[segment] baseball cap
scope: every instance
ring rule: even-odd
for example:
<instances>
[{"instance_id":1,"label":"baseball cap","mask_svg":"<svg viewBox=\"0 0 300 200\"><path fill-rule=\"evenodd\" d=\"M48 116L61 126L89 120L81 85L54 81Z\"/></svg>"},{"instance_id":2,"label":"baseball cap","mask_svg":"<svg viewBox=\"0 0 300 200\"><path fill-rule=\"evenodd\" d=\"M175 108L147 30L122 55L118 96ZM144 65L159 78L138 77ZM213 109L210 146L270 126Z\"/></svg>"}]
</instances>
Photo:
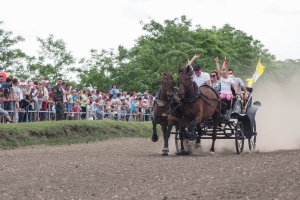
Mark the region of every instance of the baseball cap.
<instances>
[{"instance_id":1,"label":"baseball cap","mask_svg":"<svg viewBox=\"0 0 300 200\"><path fill-rule=\"evenodd\" d=\"M125 97L123 96L119 99L121 100L125 100Z\"/></svg>"},{"instance_id":2,"label":"baseball cap","mask_svg":"<svg viewBox=\"0 0 300 200\"><path fill-rule=\"evenodd\" d=\"M193 71L196 71L201 70L201 66L199 65L197 65L193 67Z\"/></svg>"}]
</instances>

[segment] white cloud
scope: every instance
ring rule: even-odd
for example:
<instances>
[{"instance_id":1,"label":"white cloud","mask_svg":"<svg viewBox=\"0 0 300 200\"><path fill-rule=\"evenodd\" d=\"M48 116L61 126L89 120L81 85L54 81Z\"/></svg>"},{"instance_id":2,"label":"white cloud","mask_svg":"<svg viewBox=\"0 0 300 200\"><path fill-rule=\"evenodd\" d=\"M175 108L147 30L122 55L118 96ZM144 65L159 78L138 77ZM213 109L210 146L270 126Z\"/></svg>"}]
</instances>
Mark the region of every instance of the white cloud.
<instances>
[{"instance_id":1,"label":"white cloud","mask_svg":"<svg viewBox=\"0 0 300 200\"><path fill-rule=\"evenodd\" d=\"M20 0L2 1L1 6L0 18L4 23L4 29L12 31L25 37L26 41L19 46L25 51L30 54L35 54L38 48L36 37L46 38L49 34L54 34L55 38L62 38L67 43L69 50L73 51L76 57L80 58L89 56L89 50L93 48L98 49L105 48L103 49L115 48L121 44L127 47L132 47L136 38L144 33L141 29L140 21L149 21L149 17L161 22L166 19L178 18L182 15L186 15L189 19L193 19L193 25L200 24L202 27L209 28L214 25L220 28L224 23L229 23L237 29L242 30L260 41L279 59L294 58L299 58L300 47L299 43L300 39L300 29L298 25L299 17L300 19L297 1L288 0L282 1L273 1L269 0L261 1L256 0L252 1L224 0L226 1L214 0L209 1L199 0L166 0L162 1L154 0L118 0L112 1L96 0L78 1L80 0L48 1L30 0L24 1Z\"/></svg>"}]
</instances>

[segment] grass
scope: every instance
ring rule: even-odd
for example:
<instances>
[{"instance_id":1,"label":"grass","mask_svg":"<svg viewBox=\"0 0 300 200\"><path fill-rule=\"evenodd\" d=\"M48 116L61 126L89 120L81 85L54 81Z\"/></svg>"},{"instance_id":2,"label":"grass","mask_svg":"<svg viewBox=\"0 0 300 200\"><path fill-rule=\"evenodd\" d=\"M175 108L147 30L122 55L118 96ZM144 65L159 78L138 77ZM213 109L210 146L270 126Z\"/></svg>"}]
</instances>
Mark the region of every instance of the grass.
<instances>
[{"instance_id":1,"label":"grass","mask_svg":"<svg viewBox=\"0 0 300 200\"><path fill-rule=\"evenodd\" d=\"M1 127L0 132L0 149L13 149L26 146L38 145L42 144L49 145L60 145L99 141L111 138L124 137L151 137L152 133L152 122L137 122L105 121L83 121L68 121L46 122L25 123L9 124L0 124Z\"/></svg>"}]
</instances>

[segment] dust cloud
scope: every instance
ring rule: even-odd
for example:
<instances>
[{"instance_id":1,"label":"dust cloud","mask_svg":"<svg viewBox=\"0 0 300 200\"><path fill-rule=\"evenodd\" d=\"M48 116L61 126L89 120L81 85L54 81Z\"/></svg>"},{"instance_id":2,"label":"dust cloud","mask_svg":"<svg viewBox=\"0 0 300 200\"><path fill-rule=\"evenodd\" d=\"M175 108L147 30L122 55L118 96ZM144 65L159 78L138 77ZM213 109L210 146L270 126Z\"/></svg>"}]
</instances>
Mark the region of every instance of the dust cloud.
<instances>
[{"instance_id":1,"label":"dust cloud","mask_svg":"<svg viewBox=\"0 0 300 200\"><path fill-rule=\"evenodd\" d=\"M300 95L298 87L299 83L296 78L294 78L284 84L261 80L258 81L254 87L253 94L253 102L260 101L262 105L256 113L257 139L256 151L263 152L267 152L279 150L297 149L300 148ZM235 141L227 139L228 140L217 140L215 146L216 153L235 153ZM209 153L211 145L211 140L201 140L202 147L198 149L194 149L192 153ZM174 135L171 135L169 142L170 146L170 154L175 154L176 151L174 141ZM244 147L244 152L249 152L248 140L245 140Z\"/></svg>"},{"instance_id":2,"label":"dust cloud","mask_svg":"<svg viewBox=\"0 0 300 200\"><path fill-rule=\"evenodd\" d=\"M300 98L299 88L298 90L299 81L295 78L292 78L287 84L273 83L265 81L254 87L253 97L255 101L260 101L262 104L261 108L257 111L256 119L258 136L257 139L257 151L271 151L287 149L296 149L300 148L300 125L300 120L299 116L300 106L299 102Z\"/></svg>"}]
</instances>

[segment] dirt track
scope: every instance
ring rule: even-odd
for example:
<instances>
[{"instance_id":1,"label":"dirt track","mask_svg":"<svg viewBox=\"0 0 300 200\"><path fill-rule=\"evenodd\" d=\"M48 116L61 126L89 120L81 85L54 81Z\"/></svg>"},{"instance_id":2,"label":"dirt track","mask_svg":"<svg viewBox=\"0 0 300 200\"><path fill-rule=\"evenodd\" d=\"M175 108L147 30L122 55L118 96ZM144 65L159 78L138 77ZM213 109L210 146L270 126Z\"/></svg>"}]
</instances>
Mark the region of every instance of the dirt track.
<instances>
[{"instance_id":1,"label":"dirt track","mask_svg":"<svg viewBox=\"0 0 300 200\"><path fill-rule=\"evenodd\" d=\"M50 147L41 146L7 151L0 151L0 199L140 199L222 199L300 199L300 150L281 151L266 153L245 153L241 155L234 154L234 149L222 149L220 139L217 143L217 148L225 153L218 153L214 156L207 153L195 152L194 156L174 156L174 145L168 157L161 157L162 137L157 143L153 143L148 139L135 139L124 138L101 142L66 146ZM208 149L205 145L202 149Z\"/></svg>"}]
</instances>

